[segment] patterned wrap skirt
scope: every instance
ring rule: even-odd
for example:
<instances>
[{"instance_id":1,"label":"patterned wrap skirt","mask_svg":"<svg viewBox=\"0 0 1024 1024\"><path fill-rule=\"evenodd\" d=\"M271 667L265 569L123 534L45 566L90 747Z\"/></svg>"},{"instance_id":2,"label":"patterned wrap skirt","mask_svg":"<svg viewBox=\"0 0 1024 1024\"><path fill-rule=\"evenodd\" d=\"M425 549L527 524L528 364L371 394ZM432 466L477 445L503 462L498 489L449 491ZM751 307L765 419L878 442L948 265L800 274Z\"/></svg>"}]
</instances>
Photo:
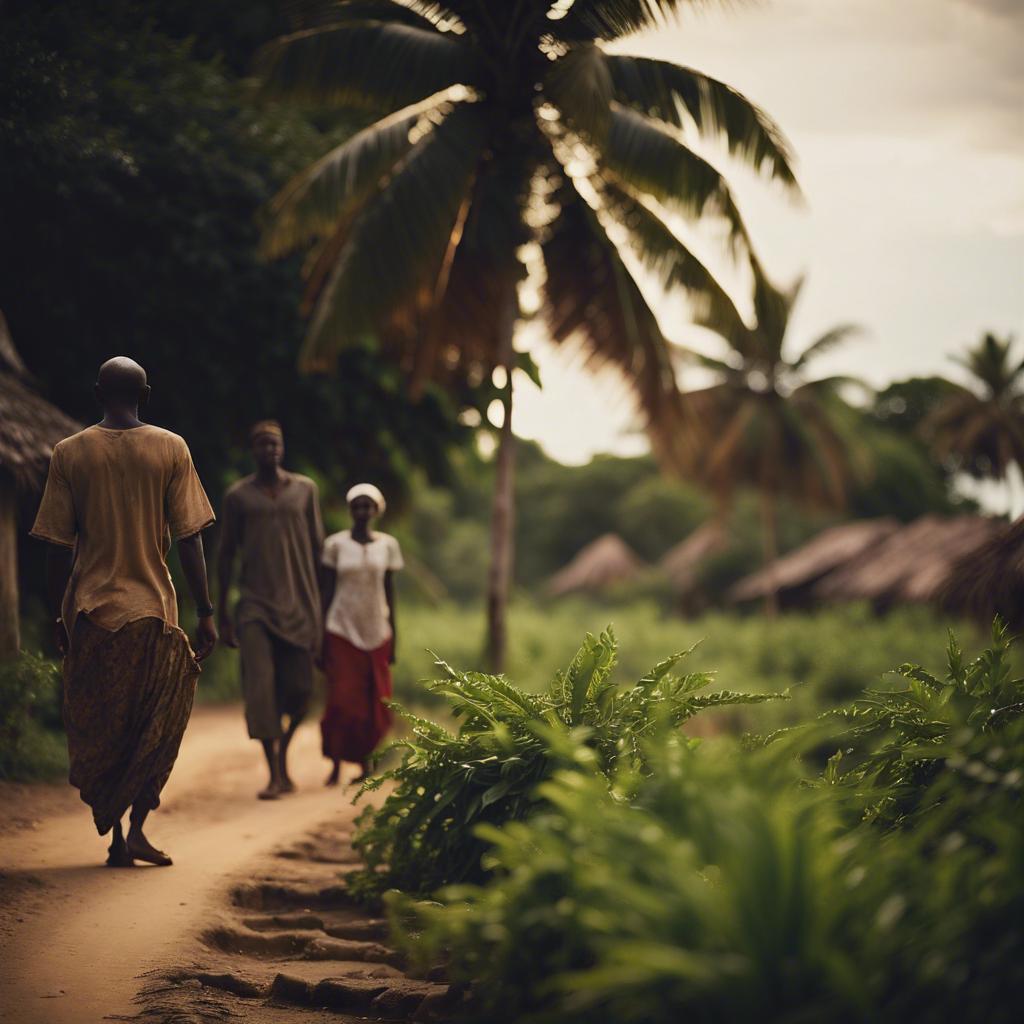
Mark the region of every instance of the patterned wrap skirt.
<instances>
[{"instance_id":1,"label":"patterned wrap skirt","mask_svg":"<svg viewBox=\"0 0 1024 1024\"><path fill-rule=\"evenodd\" d=\"M380 744L392 726L393 714L384 701L392 695L392 681L389 663L391 640L372 651L364 651L340 636L327 631L325 643L324 668L327 684L326 704L321 726L323 755L329 759L359 763L365 762Z\"/></svg>"},{"instance_id":2,"label":"patterned wrap skirt","mask_svg":"<svg viewBox=\"0 0 1024 1024\"><path fill-rule=\"evenodd\" d=\"M191 710L200 668L183 631L153 616L135 620L114 631L102 629L81 613L76 621L64 667L64 717L70 762L69 781L80 791L81 799L91 807L99 835L105 835L133 805L150 809L159 807L161 792L174 765Z\"/></svg>"}]
</instances>

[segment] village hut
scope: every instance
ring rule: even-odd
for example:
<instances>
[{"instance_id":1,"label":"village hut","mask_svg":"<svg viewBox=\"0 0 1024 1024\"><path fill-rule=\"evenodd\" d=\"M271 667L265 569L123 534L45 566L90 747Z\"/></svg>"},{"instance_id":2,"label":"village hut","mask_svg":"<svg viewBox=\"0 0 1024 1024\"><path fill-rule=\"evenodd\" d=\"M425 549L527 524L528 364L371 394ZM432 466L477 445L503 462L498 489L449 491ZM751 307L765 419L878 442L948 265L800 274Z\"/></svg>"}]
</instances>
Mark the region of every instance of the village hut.
<instances>
[{"instance_id":1,"label":"village hut","mask_svg":"<svg viewBox=\"0 0 1024 1024\"><path fill-rule=\"evenodd\" d=\"M658 564L668 578L674 592L682 598L691 595L697 587L699 567L708 559L728 548L729 537L722 523L717 520L709 520L694 530L662 556Z\"/></svg>"},{"instance_id":2,"label":"village hut","mask_svg":"<svg viewBox=\"0 0 1024 1024\"><path fill-rule=\"evenodd\" d=\"M41 489L52 448L58 441L80 429L77 423L41 397L33 390L27 370L13 343L4 316L0 311L0 659L15 654L20 648L17 552L18 493L37 492Z\"/></svg>"},{"instance_id":3,"label":"village hut","mask_svg":"<svg viewBox=\"0 0 1024 1024\"><path fill-rule=\"evenodd\" d=\"M812 590L817 599L832 601L868 600L881 609L897 603L938 601L954 565L960 559L977 550L999 531L999 522L989 517L967 516L944 518L929 515L922 517L892 534L881 543L873 546L860 557L825 577Z\"/></svg>"},{"instance_id":4,"label":"village hut","mask_svg":"<svg viewBox=\"0 0 1024 1024\"><path fill-rule=\"evenodd\" d=\"M638 578L646 566L642 559L615 533L607 533L583 547L568 564L549 580L546 589L551 596L561 596L573 592L600 593L618 584L630 582Z\"/></svg>"},{"instance_id":5,"label":"village hut","mask_svg":"<svg viewBox=\"0 0 1024 1024\"><path fill-rule=\"evenodd\" d=\"M950 610L989 621L998 613L1014 631L1024 630L1024 516L1011 525L1005 526L981 546L961 557L954 563L940 594L941 603Z\"/></svg>"},{"instance_id":6,"label":"village hut","mask_svg":"<svg viewBox=\"0 0 1024 1024\"><path fill-rule=\"evenodd\" d=\"M845 523L825 530L806 543L739 581L727 592L728 599L738 603L760 600L776 593L781 605L792 606L808 602L814 585L831 573L864 555L900 529L901 525L895 518L886 517Z\"/></svg>"}]
</instances>

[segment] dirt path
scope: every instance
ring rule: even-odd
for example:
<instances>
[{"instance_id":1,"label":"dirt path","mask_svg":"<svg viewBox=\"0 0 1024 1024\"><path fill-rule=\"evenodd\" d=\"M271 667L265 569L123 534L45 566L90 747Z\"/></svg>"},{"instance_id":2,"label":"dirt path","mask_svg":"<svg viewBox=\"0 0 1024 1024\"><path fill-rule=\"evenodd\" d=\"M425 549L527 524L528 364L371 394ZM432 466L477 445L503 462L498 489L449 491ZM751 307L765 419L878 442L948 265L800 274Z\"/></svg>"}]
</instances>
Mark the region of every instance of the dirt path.
<instances>
[{"instance_id":1,"label":"dirt path","mask_svg":"<svg viewBox=\"0 0 1024 1024\"><path fill-rule=\"evenodd\" d=\"M247 737L238 708L199 709L194 714L160 810L152 818L151 839L175 858L174 867L113 870L102 867L106 844L96 836L88 810L69 787L3 787L0 797L0 949L0 1020L16 1024L96 1024L111 1015L131 1015L141 974L172 971L188 960L194 939L223 908L228 891L239 878L273 876L273 868L288 863L274 852L323 829L347 832L356 812L343 792L322 787L325 772L314 724L303 726L295 740L293 773L299 792L278 802L258 802L254 795L263 781L262 753Z\"/></svg>"}]
</instances>

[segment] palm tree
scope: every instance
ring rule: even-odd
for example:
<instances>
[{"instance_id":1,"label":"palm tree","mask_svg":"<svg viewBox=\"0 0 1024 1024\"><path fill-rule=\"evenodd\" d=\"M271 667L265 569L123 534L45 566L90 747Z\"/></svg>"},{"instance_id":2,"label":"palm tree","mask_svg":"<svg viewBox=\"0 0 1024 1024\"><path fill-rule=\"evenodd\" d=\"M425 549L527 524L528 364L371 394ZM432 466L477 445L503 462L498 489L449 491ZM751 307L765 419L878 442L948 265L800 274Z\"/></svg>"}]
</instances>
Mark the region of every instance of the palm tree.
<instances>
[{"instance_id":1,"label":"palm tree","mask_svg":"<svg viewBox=\"0 0 1024 1024\"><path fill-rule=\"evenodd\" d=\"M747 251L747 232L724 176L685 143L687 131L725 142L732 155L796 193L790 150L778 127L742 94L692 69L657 60L607 54L601 44L654 25L698 0L340 0L300 5L312 10L305 28L266 47L256 68L271 95L364 108L380 119L295 177L274 201L265 241L269 255L310 248L306 269L311 320L300 362L306 368L324 368L344 345L367 341L386 351L409 375L412 385L482 382L500 368L504 412L496 463L488 610L490 659L500 666L505 648L505 608L512 570L513 466L512 401L513 333L520 314L518 287L531 263L544 276L542 313L553 339L580 343L594 364L615 365L633 388L657 450L670 455L688 443L669 345L622 256L620 242L668 288L683 290L704 320L717 323L733 306L714 278L665 223L666 215L716 219L726 227L737 256Z\"/></svg>"},{"instance_id":2,"label":"palm tree","mask_svg":"<svg viewBox=\"0 0 1024 1024\"><path fill-rule=\"evenodd\" d=\"M850 482L861 469L860 449L851 441L852 411L838 393L840 386L851 381L848 377L807 378L807 369L815 359L860 331L856 325L844 324L827 331L793 357L787 353L787 334L791 316L802 286L802 279L786 292L775 287L754 258L754 308L758 325L751 329L736 313L731 322L717 325L717 332L729 348L724 360L699 355L699 362L717 376L716 384L686 395L693 410L709 429L709 442L690 471L710 486L724 510L739 484L754 487L760 496L763 557L767 567L778 555L778 504L781 497L824 508L842 508ZM773 589L766 598L766 611L773 614L778 602Z\"/></svg>"},{"instance_id":3,"label":"palm tree","mask_svg":"<svg viewBox=\"0 0 1024 1024\"><path fill-rule=\"evenodd\" d=\"M1015 363L1011 358L1012 336L1001 339L987 332L976 346L956 361L968 371L972 379L969 386L953 385L953 390L922 423L922 432L933 445L938 458L975 477L1009 481L1008 472L1013 463L1024 470L1024 361Z\"/></svg>"}]
</instances>

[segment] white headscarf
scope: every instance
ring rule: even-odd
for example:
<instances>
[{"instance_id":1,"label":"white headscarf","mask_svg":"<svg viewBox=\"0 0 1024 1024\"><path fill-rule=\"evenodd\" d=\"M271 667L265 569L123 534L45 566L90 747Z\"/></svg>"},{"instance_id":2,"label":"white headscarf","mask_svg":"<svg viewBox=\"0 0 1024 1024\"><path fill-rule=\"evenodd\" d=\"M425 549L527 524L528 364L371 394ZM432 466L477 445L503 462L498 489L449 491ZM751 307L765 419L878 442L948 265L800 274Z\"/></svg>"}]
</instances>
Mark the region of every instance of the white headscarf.
<instances>
[{"instance_id":1,"label":"white headscarf","mask_svg":"<svg viewBox=\"0 0 1024 1024\"><path fill-rule=\"evenodd\" d=\"M386 509L386 503L382 492L374 485L370 483L360 483L349 489L346 495L346 503L351 504L357 497L368 497L376 504L377 508L378 514L383 515Z\"/></svg>"}]
</instances>

